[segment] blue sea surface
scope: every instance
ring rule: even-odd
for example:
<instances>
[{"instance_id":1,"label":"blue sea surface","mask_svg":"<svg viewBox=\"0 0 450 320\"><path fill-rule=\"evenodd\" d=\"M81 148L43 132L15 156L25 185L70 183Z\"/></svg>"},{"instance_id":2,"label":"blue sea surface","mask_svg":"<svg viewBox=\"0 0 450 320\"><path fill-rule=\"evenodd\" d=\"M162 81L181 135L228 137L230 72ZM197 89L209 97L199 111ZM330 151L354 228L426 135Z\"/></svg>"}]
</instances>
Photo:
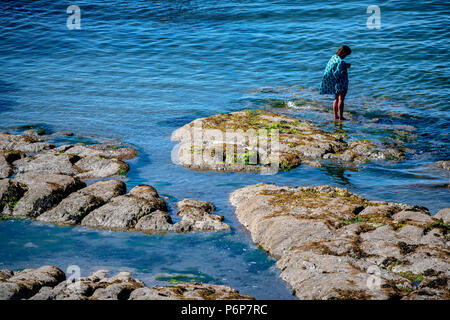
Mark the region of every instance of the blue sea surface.
<instances>
[{"instance_id":1,"label":"blue sea surface","mask_svg":"<svg viewBox=\"0 0 450 320\"><path fill-rule=\"evenodd\" d=\"M118 139L136 147L140 153L138 159L132 161L127 183L129 189L140 183L153 184L161 194L169 197L171 209L178 199L191 198L213 201L232 228L230 232L154 235L150 236L138 233L101 231L79 227L61 227L24 220L0 221L0 268L16 269L55 264L64 270L70 265L79 265L83 276L102 267L112 271L127 270L150 285L167 284L173 279L224 284L261 299L293 299L290 289L280 278L273 259L257 248L236 218L228 199L230 193L240 187L261 182L292 186L327 185L345 187L372 200L390 200L428 207L433 214L450 204L449 174L433 166L434 161L450 158L450 131L449 104L450 98L449 8L445 1L376 1L381 10L381 29L367 29L367 1L168 1L47 1L4 1L0 7L0 130L14 132L22 125L40 125L51 131L71 131L95 139ZM351 139L372 139L382 142L397 130L409 130L415 136L405 144L411 151L404 162L387 161L365 164L356 169L330 163L321 168L304 166L274 175L200 172L190 171L171 162L171 152L175 145L169 138L174 130L196 118L248 108L267 108L273 100L298 101L296 108L278 110L300 119L308 119L327 130L345 131ZM350 45L353 52L346 60L352 64L349 74L350 86L346 101L352 119L336 128L331 113L317 111L315 106L331 107L332 97L318 95L318 87L327 61L342 44ZM81 8L81 30L68 30L66 9L72 3Z\"/></svg>"}]
</instances>

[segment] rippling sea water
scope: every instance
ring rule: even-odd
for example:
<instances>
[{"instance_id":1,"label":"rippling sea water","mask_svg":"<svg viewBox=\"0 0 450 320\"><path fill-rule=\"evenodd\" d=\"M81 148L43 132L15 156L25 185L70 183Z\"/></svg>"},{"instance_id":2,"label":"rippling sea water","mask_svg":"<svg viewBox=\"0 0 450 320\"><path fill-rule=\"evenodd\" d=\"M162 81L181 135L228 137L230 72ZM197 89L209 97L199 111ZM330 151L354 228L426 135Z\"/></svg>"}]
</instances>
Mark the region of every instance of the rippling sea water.
<instances>
[{"instance_id":1,"label":"rippling sea water","mask_svg":"<svg viewBox=\"0 0 450 320\"><path fill-rule=\"evenodd\" d=\"M163 284L173 277L228 285L261 299L293 299L288 287L279 279L275 261L256 248L235 217L228 200L228 194L239 187L260 182L270 182L282 185L331 185L345 187L372 200L387 200L427 206L433 214L442 208L450 206L449 174L432 167L432 161L449 158L449 98L450 94L448 6L442 1L376 1L381 9L381 30L369 30L366 25L368 4L354 1L117 1L93 1L73 2L81 8L81 30L68 30L66 25L68 1L6 1L0 8L0 130L14 132L22 125L41 125L52 131L70 131L100 139L119 139L138 148L141 156L133 161L127 184L129 188L141 183L153 184L160 193L169 197L172 209L177 200L190 197L214 202L232 228L231 232L181 234L150 236L137 233L98 231L79 227L65 228L28 221L0 221L0 268L16 269L51 264L65 269L69 265L80 265L83 275L101 267L114 271L129 270L148 284ZM381 142L392 135L394 129L414 132L414 139L407 140L407 147L414 149L404 162L373 163L361 166L358 171L332 164L319 168L301 167L271 176L230 173L202 173L187 170L172 163L170 157L174 143L169 140L172 131L196 118L247 108L266 108L273 99L298 102L295 108L278 111L303 119L308 119L328 130L343 130L352 139L370 138ZM330 115L320 108L331 106L331 98L318 95L317 91L325 64L338 47L345 43L352 48L349 92L346 101L352 120L334 128Z\"/></svg>"}]
</instances>

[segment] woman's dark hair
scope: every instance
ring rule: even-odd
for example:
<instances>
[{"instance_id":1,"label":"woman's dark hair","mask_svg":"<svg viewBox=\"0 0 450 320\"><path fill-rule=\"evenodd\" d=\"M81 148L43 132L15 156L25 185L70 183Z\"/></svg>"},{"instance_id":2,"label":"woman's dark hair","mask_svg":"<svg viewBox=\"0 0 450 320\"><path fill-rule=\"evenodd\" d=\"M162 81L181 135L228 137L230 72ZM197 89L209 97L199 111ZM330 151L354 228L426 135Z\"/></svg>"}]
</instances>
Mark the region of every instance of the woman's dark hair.
<instances>
[{"instance_id":1,"label":"woman's dark hair","mask_svg":"<svg viewBox=\"0 0 450 320\"><path fill-rule=\"evenodd\" d=\"M350 55L352 51L351 51L350 47L349 47L345 45L344 45L340 47L336 53L336 55L340 56L341 58L344 54L346 56Z\"/></svg>"}]
</instances>

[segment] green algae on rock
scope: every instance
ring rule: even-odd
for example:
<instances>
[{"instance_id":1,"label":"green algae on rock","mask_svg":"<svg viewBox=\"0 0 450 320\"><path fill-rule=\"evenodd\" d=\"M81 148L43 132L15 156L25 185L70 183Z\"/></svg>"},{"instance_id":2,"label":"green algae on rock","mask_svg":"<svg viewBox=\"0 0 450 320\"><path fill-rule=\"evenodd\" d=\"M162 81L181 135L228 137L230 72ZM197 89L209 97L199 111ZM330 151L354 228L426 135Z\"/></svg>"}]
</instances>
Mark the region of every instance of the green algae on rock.
<instances>
[{"instance_id":1,"label":"green algae on rock","mask_svg":"<svg viewBox=\"0 0 450 320\"><path fill-rule=\"evenodd\" d=\"M244 110L197 119L173 132L172 140L180 142L176 161L182 166L195 170L237 172L262 172L266 168L275 166L277 170L289 170L301 164L320 166L319 160L329 159L358 164L373 160L400 160L405 158L404 152L391 146L385 147L377 145L367 140L346 142L343 135L333 134L318 128L309 122L300 120L284 115L262 110Z\"/></svg>"},{"instance_id":2,"label":"green algae on rock","mask_svg":"<svg viewBox=\"0 0 450 320\"><path fill-rule=\"evenodd\" d=\"M426 208L402 204L368 200L345 189L326 186L290 188L273 185L259 184L238 189L230 195L230 201L236 208L236 216L241 223L250 233L255 244L261 247L278 260L277 265L281 272L281 278L291 286L295 295L300 299L450 299L450 292L448 282L450 275L449 252L449 209L442 210L436 217L431 216Z\"/></svg>"},{"instance_id":3,"label":"green algae on rock","mask_svg":"<svg viewBox=\"0 0 450 320\"><path fill-rule=\"evenodd\" d=\"M148 233L155 233L229 230L230 226L223 222L223 216L212 214L215 208L212 203L191 199L180 201L178 214L182 219L175 224L167 212L167 205L152 186L138 185L126 193L126 184L117 178L97 181L87 186L86 180L110 178L126 174L130 166L123 161L135 157L137 153L136 149L107 144L84 145L80 143L56 147L43 141L47 136L15 135L0 133L0 214L2 218L14 217L35 219L42 222L64 225L79 225L101 229L138 231Z\"/></svg>"}]
</instances>

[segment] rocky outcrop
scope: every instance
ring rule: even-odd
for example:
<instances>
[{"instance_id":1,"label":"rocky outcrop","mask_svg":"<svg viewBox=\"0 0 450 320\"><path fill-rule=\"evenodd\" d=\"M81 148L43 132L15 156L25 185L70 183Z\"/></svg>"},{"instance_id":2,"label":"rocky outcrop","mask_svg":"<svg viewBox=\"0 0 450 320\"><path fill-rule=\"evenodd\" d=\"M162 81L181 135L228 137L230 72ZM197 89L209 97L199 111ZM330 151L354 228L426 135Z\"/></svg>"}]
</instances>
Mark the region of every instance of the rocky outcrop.
<instances>
[{"instance_id":1,"label":"rocky outcrop","mask_svg":"<svg viewBox=\"0 0 450 320\"><path fill-rule=\"evenodd\" d=\"M127 230L154 233L228 230L230 226L223 222L223 217L211 213L216 209L212 203L189 199L180 202L178 215L182 218L180 222L173 223L164 200L160 198L156 189L147 185L137 185L126 195L126 184L120 180L101 180L87 186L87 179L101 179L126 173L130 167L123 161L136 156L136 150L107 144L84 145L80 144L55 147L38 140L46 137L32 132L27 135L18 135L0 134L0 180L0 212L3 217L26 217L49 223L64 225L82 225L87 227L114 230ZM39 152L31 154L25 154L31 150ZM7 148L19 148L20 150L11 150ZM8 178L14 173L14 178Z\"/></svg>"},{"instance_id":2,"label":"rocky outcrop","mask_svg":"<svg viewBox=\"0 0 450 320\"><path fill-rule=\"evenodd\" d=\"M426 208L394 203L367 200L344 189L325 186L292 188L273 185L259 184L239 189L232 193L230 201L236 208L236 214L239 220L249 231L255 243L278 260L277 265L281 273L280 277L291 286L295 295L300 299L450 299L449 280L450 273L448 209L442 211L435 217L431 216Z\"/></svg>"},{"instance_id":3,"label":"rocky outcrop","mask_svg":"<svg viewBox=\"0 0 450 320\"><path fill-rule=\"evenodd\" d=\"M113 198L123 195L126 191L126 187L125 183L119 180L103 180L74 192L64 199L56 206L37 217L37 221L69 225L74 225L79 224L84 217L94 210L105 204Z\"/></svg>"},{"instance_id":4,"label":"rocky outcrop","mask_svg":"<svg viewBox=\"0 0 450 320\"><path fill-rule=\"evenodd\" d=\"M316 127L310 123L287 116L262 110L246 110L225 114L221 114L198 119L176 130L172 135L172 140L180 142L177 158L179 164L190 169L215 171L256 172L275 165L277 170L289 170L301 164L320 166L320 160L331 159L343 162L357 164L373 160L401 160L405 158L403 150L392 145L377 145L367 140L346 142L342 135L329 133Z\"/></svg>"},{"instance_id":5,"label":"rocky outcrop","mask_svg":"<svg viewBox=\"0 0 450 320\"><path fill-rule=\"evenodd\" d=\"M445 208L436 213L437 214L433 217L436 219L439 219L443 221L445 223L450 224L450 208Z\"/></svg>"},{"instance_id":6,"label":"rocky outcrop","mask_svg":"<svg viewBox=\"0 0 450 320\"><path fill-rule=\"evenodd\" d=\"M48 136L15 135L4 133L0 133L0 178L6 178L16 174L31 172L38 173L54 173L68 175L83 179L97 179L116 176L126 175L130 167L124 161L134 158L137 154L136 149L125 147L120 147L116 145L106 144L82 145L84 144L66 145L57 147L45 141Z\"/></svg>"},{"instance_id":7,"label":"rocky outcrop","mask_svg":"<svg viewBox=\"0 0 450 320\"><path fill-rule=\"evenodd\" d=\"M214 205L210 202L188 199L179 202L177 215L181 216L181 220L174 224L171 217L167 212L167 205L154 188L147 185L137 185L126 195L126 185L121 180L105 180L97 182L88 186L77 178L65 175L42 173L26 173L17 176L13 179L0 179L0 206L3 216L24 217L32 218L44 222L63 225L80 225L93 228L129 231L140 231L146 233L186 232L201 231L218 231L229 230L230 226L223 222L223 216L212 214L215 209Z\"/></svg>"},{"instance_id":8,"label":"rocky outcrop","mask_svg":"<svg viewBox=\"0 0 450 320\"><path fill-rule=\"evenodd\" d=\"M241 294L236 290L226 286L196 283L181 283L171 287L146 287L142 281L132 278L129 272L121 272L114 276L108 277L109 272L105 270L100 270L87 277L81 278L77 281L67 280L63 271L53 266L45 266L37 269L26 269L22 271L0 270L0 300L18 300L22 299L37 300L151 300L179 300L186 299L190 300L223 299L248 300L254 297Z\"/></svg>"},{"instance_id":9,"label":"rocky outcrop","mask_svg":"<svg viewBox=\"0 0 450 320\"><path fill-rule=\"evenodd\" d=\"M177 215L183 219L174 225L175 230L179 232L198 231L212 231L229 230L230 226L223 222L224 217L219 215L213 214L211 213L216 209L214 204L208 201L200 201L192 199L185 199L177 203L179 211L178 211Z\"/></svg>"},{"instance_id":10,"label":"rocky outcrop","mask_svg":"<svg viewBox=\"0 0 450 320\"><path fill-rule=\"evenodd\" d=\"M83 226L100 228L115 229L130 229L134 228L139 219L158 210L166 211L167 209L165 202L158 195L156 191L153 187L145 185L141 185L132 189L129 194L116 197L106 204L88 214L81 222ZM145 191L136 192L136 189L144 189Z\"/></svg>"},{"instance_id":11,"label":"rocky outcrop","mask_svg":"<svg viewBox=\"0 0 450 320\"><path fill-rule=\"evenodd\" d=\"M8 151L10 150L4 150L0 151L0 179L2 179L6 178L10 176L14 173L13 171L12 162L24 157L24 153L16 150Z\"/></svg>"},{"instance_id":12,"label":"rocky outcrop","mask_svg":"<svg viewBox=\"0 0 450 320\"><path fill-rule=\"evenodd\" d=\"M9 270L0 270L0 300L7 300L28 299L34 295L43 287L51 287L55 286L62 281L65 280L65 273L56 267L50 266L45 266L37 269L27 269L16 272Z\"/></svg>"},{"instance_id":13,"label":"rocky outcrop","mask_svg":"<svg viewBox=\"0 0 450 320\"><path fill-rule=\"evenodd\" d=\"M15 176L11 183L26 187L26 191L20 199L17 199L17 202L12 209L6 210L4 208L4 214L16 216L26 216L34 218L40 215L45 211L50 209L71 193L85 186L85 183L73 177L55 173L50 173L28 172Z\"/></svg>"},{"instance_id":14,"label":"rocky outcrop","mask_svg":"<svg viewBox=\"0 0 450 320\"><path fill-rule=\"evenodd\" d=\"M437 162L436 161L436 166L442 169L446 170L450 170L450 160L442 160Z\"/></svg>"}]
</instances>

